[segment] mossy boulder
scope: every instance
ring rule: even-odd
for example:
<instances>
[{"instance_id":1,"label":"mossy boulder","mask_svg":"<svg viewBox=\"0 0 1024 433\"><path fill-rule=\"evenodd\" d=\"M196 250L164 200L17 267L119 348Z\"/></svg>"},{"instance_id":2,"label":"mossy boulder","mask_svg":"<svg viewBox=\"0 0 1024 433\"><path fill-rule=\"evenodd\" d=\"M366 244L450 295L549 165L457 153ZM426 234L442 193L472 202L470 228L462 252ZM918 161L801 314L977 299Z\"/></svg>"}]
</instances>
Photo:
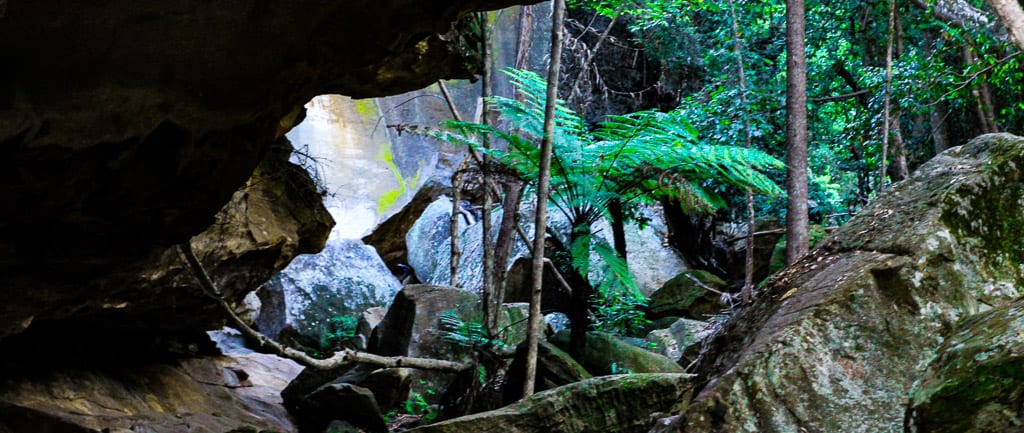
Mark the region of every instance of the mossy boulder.
<instances>
[{"instance_id":1,"label":"mossy boulder","mask_svg":"<svg viewBox=\"0 0 1024 433\"><path fill-rule=\"evenodd\" d=\"M671 316L681 316L701 320L706 319L706 316L719 313L722 309L719 292L723 293L727 290L726 283L720 278L706 271L700 270L688 270L671 279L650 295L649 310L647 316L651 320Z\"/></svg>"},{"instance_id":2,"label":"mossy boulder","mask_svg":"<svg viewBox=\"0 0 1024 433\"><path fill-rule=\"evenodd\" d=\"M970 316L1010 303L1024 286L1024 266L1020 266L1020 246L1024 244L1024 140L1008 134L983 135L964 146L948 150L925 164L907 180L893 185L809 254L767 282L754 304L739 311L713 340L697 372L704 387L677 423L684 432L822 431L837 432L903 432L907 398L917 377L929 384L954 378L943 360L933 364L934 374L924 370L937 353L949 360L970 360L971 351L961 348L940 349L944 341L956 338L960 320L991 321L999 316ZM914 396L921 410L946 408L952 417L972 416L953 405L941 406L942 391L929 394L920 385ZM1012 370L994 375L1003 385L987 387L993 401L1015 402ZM1000 336L1008 334L995 327L979 333L976 347L1007 348ZM985 377L984 365L1011 365L985 362L970 376ZM961 392L967 392L972 385L965 383Z\"/></svg>"},{"instance_id":3,"label":"mossy boulder","mask_svg":"<svg viewBox=\"0 0 1024 433\"><path fill-rule=\"evenodd\" d=\"M712 333L714 328L711 323L681 318L672 323L668 328L652 330L647 336L646 341L652 346L648 349L667 357L677 362L686 362L681 365L687 365L698 351L703 340Z\"/></svg>"},{"instance_id":4,"label":"mossy boulder","mask_svg":"<svg viewBox=\"0 0 1024 433\"><path fill-rule=\"evenodd\" d=\"M580 362L588 371L595 375L605 375L627 373L680 373L684 370L674 361L666 356L648 351L624 341L611 334L596 332L587 332L586 352ZM563 350L569 350L569 331L565 330L557 333L550 338L551 342Z\"/></svg>"},{"instance_id":5,"label":"mossy boulder","mask_svg":"<svg viewBox=\"0 0 1024 433\"><path fill-rule=\"evenodd\" d=\"M538 341L537 364L535 390L539 392L587 379L594 377L584 367L564 351L548 341ZM503 391L503 401L507 404L517 401L522 397L522 393L525 375L525 369L527 350L527 346L524 342L518 346L513 361L508 370L505 387Z\"/></svg>"},{"instance_id":6,"label":"mossy boulder","mask_svg":"<svg viewBox=\"0 0 1024 433\"><path fill-rule=\"evenodd\" d=\"M681 374L632 374L596 378L538 393L518 403L499 409L458 418L412 430L418 433L455 433L478 432L527 433L544 432L575 433L638 433L647 432L655 420L649 414L656 412L678 411L683 409L691 391L689 375Z\"/></svg>"},{"instance_id":7,"label":"mossy boulder","mask_svg":"<svg viewBox=\"0 0 1024 433\"><path fill-rule=\"evenodd\" d=\"M907 420L911 431L919 433L960 432L996 433L1021 431L1024 425L1024 303L1017 301L1013 305L999 308L970 317L941 347L925 373L914 385Z\"/></svg>"}]
</instances>

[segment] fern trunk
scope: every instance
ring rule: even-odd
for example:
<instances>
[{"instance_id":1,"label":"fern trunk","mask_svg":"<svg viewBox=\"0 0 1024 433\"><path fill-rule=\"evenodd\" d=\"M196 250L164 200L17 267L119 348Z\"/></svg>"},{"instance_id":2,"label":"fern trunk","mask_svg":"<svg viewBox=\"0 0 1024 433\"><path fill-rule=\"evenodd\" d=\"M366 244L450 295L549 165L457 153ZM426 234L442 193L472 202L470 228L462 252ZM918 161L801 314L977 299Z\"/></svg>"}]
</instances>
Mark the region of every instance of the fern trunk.
<instances>
[{"instance_id":1,"label":"fern trunk","mask_svg":"<svg viewBox=\"0 0 1024 433\"><path fill-rule=\"evenodd\" d=\"M627 245L624 228L625 220L623 205L621 200L615 199L608 202L608 210L612 220L611 225L613 237L614 247L616 251L623 260L627 260Z\"/></svg>"},{"instance_id":2,"label":"fern trunk","mask_svg":"<svg viewBox=\"0 0 1024 433\"><path fill-rule=\"evenodd\" d=\"M594 290L586 275L581 275L580 271L574 266L569 266L570 271L566 275L572 288L569 316L570 320L570 343L569 354L576 359L582 359L586 351L586 333L590 326L590 299L593 295ZM572 257L570 262L574 263L578 260L589 260L589 251L590 225L585 223L573 223L570 242L571 250L577 250L576 246L581 240L587 244L585 249L588 253L588 257L584 258Z\"/></svg>"}]
</instances>

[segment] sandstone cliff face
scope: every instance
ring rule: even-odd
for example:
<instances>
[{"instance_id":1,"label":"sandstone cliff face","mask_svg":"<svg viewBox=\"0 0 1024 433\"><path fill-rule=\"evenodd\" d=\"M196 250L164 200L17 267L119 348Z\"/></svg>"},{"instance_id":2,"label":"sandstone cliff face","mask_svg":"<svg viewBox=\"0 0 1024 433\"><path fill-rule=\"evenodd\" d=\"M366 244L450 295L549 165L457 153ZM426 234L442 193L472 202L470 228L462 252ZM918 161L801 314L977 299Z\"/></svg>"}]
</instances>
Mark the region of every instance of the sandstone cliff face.
<instances>
[{"instance_id":1,"label":"sandstone cliff face","mask_svg":"<svg viewBox=\"0 0 1024 433\"><path fill-rule=\"evenodd\" d=\"M340 93L360 97L390 94L421 87L441 77L465 77L472 73L465 39L453 31L453 22L469 11L512 4L509 0L415 1L303 1L279 3L250 0L207 4L176 0L144 2L120 0L109 2L38 1L13 3L0 10L0 89L0 199L5 211L0 223L0 337L21 331L34 321L120 308L121 298L105 295L139 285L119 286L127 278L152 279L150 264L165 254L166 248L209 228L217 212L249 178L274 141L302 117L301 105L318 93ZM298 250L295 245L279 252L284 263ZM46 304L42 311L19 308L27 304ZM131 296L157 298L159 294L138 292ZM162 297L163 306L182 305Z\"/></svg>"}]
</instances>

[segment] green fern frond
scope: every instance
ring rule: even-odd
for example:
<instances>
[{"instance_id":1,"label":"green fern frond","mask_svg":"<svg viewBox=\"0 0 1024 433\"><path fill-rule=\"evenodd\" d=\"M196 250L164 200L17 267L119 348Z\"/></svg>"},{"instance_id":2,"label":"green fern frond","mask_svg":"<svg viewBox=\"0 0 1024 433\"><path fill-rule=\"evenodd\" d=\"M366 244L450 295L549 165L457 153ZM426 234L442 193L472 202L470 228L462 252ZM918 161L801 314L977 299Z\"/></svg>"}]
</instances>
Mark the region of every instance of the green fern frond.
<instances>
[{"instance_id":1,"label":"green fern frond","mask_svg":"<svg viewBox=\"0 0 1024 433\"><path fill-rule=\"evenodd\" d=\"M616 285L623 287L631 293L639 293L638 287L626 261L621 257L607 241L600 239L593 245L593 250L602 261L605 266L605 271L606 277L598 286L599 290L607 291L611 289ZM606 278L610 276L613 278Z\"/></svg>"}]
</instances>

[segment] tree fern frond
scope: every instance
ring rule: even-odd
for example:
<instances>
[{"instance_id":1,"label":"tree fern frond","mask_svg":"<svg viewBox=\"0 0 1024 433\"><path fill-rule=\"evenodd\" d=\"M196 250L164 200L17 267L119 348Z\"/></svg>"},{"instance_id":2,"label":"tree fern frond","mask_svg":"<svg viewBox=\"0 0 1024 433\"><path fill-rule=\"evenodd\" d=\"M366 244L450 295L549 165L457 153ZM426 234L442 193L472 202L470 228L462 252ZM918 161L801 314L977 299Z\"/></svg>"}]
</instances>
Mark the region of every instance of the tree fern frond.
<instances>
[{"instance_id":1,"label":"tree fern frond","mask_svg":"<svg viewBox=\"0 0 1024 433\"><path fill-rule=\"evenodd\" d=\"M589 230L589 226L586 226L587 231L583 233L574 234L570 248L570 253L572 260L572 266L579 274L584 276L588 275L590 267L590 251L592 236ZM574 227L574 230L578 229Z\"/></svg>"},{"instance_id":2,"label":"tree fern frond","mask_svg":"<svg viewBox=\"0 0 1024 433\"><path fill-rule=\"evenodd\" d=\"M638 293L638 287L626 261L621 257L608 242L603 239L598 239L593 246L593 251L601 260L605 266L605 273L606 277L598 284L599 290L603 287L606 291L613 284L618 284L625 288L632 293Z\"/></svg>"}]
</instances>

